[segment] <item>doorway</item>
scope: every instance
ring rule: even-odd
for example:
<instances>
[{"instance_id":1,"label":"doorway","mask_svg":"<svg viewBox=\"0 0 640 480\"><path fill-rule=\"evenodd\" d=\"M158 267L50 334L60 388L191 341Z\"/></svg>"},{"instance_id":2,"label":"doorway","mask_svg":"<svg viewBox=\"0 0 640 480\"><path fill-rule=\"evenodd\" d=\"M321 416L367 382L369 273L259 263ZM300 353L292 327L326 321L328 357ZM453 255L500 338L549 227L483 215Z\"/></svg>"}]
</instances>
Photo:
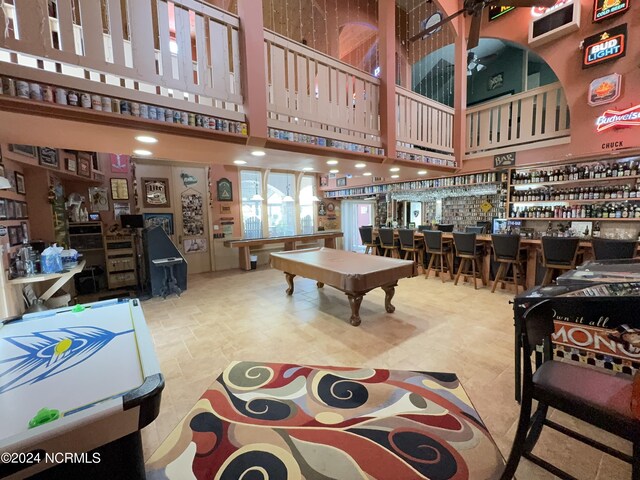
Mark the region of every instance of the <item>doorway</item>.
<instances>
[{"instance_id":1,"label":"doorway","mask_svg":"<svg viewBox=\"0 0 640 480\"><path fill-rule=\"evenodd\" d=\"M361 241L359 230L360 226L372 225L374 219L375 201L361 201L349 200L342 202L341 210L342 214L342 228L344 235L344 249L348 251L353 251L362 253L366 250Z\"/></svg>"}]
</instances>

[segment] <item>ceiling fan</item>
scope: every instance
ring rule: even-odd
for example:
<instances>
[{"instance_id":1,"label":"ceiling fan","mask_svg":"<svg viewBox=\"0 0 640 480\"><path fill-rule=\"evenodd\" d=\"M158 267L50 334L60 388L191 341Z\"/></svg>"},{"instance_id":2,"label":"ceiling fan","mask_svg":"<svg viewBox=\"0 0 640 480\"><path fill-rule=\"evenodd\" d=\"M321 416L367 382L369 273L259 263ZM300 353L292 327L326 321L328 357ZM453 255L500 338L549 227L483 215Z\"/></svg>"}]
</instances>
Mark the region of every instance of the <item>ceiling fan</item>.
<instances>
[{"instance_id":1,"label":"ceiling fan","mask_svg":"<svg viewBox=\"0 0 640 480\"><path fill-rule=\"evenodd\" d=\"M430 25L412 37L409 41L414 42L425 37L439 29L445 24L462 14L472 17L471 25L467 42L467 49L472 49L478 45L483 9L488 6L499 6L530 7L535 6L548 8L554 5L557 0L464 0L463 8L438 22Z\"/></svg>"},{"instance_id":2,"label":"ceiling fan","mask_svg":"<svg viewBox=\"0 0 640 480\"><path fill-rule=\"evenodd\" d=\"M498 57L498 54L494 53L483 57L478 57L475 52L469 51L467 54L467 76L471 76L473 73L482 71L486 68L486 64Z\"/></svg>"}]
</instances>

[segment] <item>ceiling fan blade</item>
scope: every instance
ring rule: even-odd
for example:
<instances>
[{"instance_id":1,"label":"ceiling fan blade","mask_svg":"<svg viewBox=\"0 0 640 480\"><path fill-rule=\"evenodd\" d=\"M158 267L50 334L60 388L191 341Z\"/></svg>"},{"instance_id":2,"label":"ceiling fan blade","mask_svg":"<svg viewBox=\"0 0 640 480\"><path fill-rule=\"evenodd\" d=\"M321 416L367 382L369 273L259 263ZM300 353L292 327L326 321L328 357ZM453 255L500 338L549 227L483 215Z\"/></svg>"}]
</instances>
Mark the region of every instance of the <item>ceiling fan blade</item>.
<instances>
[{"instance_id":1,"label":"ceiling fan blade","mask_svg":"<svg viewBox=\"0 0 640 480\"><path fill-rule=\"evenodd\" d=\"M469 35L467 42L467 49L470 50L474 48L478 45L480 34L480 30L482 19L482 7L473 13Z\"/></svg>"},{"instance_id":2,"label":"ceiling fan blade","mask_svg":"<svg viewBox=\"0 0 640 480\"><path fill-rule=\"evenodd\" d=\"M423 30L409 39L410 42L414 42L421 39L424 36L436 30L442 26L449 22L458 16L465 12L465 9L461 9L448 17Z\"/></svg>"},{"instance_id":3,"label":"ceiling fan blade","mask_svg":"<svg viewBox=\"0 0 640 480\"><path fill-rule=\"evenodd\" d=\"M536 6L548 8L556 4L558 0L499 0L494 3L492 1L491 5L502 6L525 7L532 7Z\"/></svg>"}]
</instances>

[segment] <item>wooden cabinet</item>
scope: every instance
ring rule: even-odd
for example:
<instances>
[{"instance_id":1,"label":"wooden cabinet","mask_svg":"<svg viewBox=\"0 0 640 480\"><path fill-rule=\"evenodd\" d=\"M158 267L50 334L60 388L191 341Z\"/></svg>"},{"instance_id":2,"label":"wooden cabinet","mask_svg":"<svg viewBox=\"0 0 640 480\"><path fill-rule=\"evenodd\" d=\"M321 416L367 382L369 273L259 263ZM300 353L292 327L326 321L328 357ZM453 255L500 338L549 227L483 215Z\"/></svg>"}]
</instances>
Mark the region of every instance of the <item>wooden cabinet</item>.
<instances>
[{"instance_id":1,"label":"wooden cabinet","mask_svg":"<svg viewBox=\"0 0 640 480\"><path fill-rule=\"evenodd\" d=\"M137 285L137 278L136 251L135 247L134 236L130 235L105 235L104 242L108 288L113 289Z\"/></svg>"}]
</instances>

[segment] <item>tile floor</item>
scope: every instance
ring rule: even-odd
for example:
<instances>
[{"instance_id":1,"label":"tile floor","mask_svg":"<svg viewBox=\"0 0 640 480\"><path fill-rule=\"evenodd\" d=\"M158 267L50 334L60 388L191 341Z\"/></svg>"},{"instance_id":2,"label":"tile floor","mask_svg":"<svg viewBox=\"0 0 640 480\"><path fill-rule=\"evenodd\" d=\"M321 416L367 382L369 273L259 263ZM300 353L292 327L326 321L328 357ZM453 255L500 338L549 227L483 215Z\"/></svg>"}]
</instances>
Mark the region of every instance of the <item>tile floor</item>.
<instances>
[{"instance_id":1,"label":"tile floor","mask_svg":"<svg viewBox=\"0 0 640 480\"><path fill-rule=\"evenodd\" d=\"M318 290L314 281L296 277L294 296L286 296L284 274L264 266L257 271L245 272L238 270L189 276L189 289L179 298L155 299L142 303L166 381L159 418L143 431L145 458L151 454L231 360L247 360L456 372L504 455L508 455L514 435L519 408L513 397L513 318L509 291L492 293L486 288L475 291L470 284L454 287L452 282L441 283L440 279L419 277L401 280L394 299L395 314L384 312L384 293L378 289L367 294L361 306L362 326L354 327L349 324L350 309L346 295L329 287ZM534 452L583 480L631 479L629 465L546 428ZM516 476L521 480L546 480L554 477L523 459ZM583 423L579 429L631 454L630 445ZM562 423L574 425L579 422L556 412L551 417Z\"/></svg>"}]
</instances>

